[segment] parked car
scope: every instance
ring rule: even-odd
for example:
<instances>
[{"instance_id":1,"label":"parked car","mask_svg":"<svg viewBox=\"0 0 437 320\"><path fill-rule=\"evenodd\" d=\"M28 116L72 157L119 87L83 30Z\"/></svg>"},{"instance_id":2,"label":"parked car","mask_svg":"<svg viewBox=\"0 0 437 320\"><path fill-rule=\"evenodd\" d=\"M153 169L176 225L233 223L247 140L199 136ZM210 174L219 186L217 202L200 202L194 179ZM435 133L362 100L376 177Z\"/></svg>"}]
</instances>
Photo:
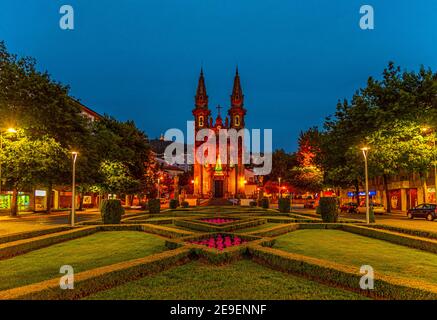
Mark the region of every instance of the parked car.
<instances>
[{"instance_id":1,"label":"parked car","mask_svg":"<svg viewBox=\"0 0 437 320\"><path fill-rule=\"evenodd\" d=\"M437 219L437 205L435 204L422 204L408 210L407 215L409 219L413 219L417 217L420 218L425 218L429 221L433 221L433 220Z\"/></svg>"},{"instance_id":2,"label":"parked car","mask_svg":"<svg viewBox=\"0 0 437 320\"><path fill-rule=\"evenodd\" d=\"M340 206L340 212L343 213L356 213L357 211L358 204L355 202L349 202Z\"/></svg>"},{"instance_id":3,"label":"parked car","mask_svg":"<svg viewBox=\"0 0 437 320\"><path fill-rule=\"evenodd\" d=\"M370 207L374 209L373 210L374 214L385 214L386 212L386 210L382 204L374 203L370 203ZM366 212L366 205L362 203L358 208L357 206L357 212L365 214Z\"/></svg>"},{"instance_id":4,"label":"parked car","mask_svg":"<svg viewBox=\"0 0 437 320\"><path fill-rule=\"evenodd\" d=\"M316 202L314 201L306 201L304 204L304 208L309 209L314 209L316 205Z\"/></svg>"}]
</instances>

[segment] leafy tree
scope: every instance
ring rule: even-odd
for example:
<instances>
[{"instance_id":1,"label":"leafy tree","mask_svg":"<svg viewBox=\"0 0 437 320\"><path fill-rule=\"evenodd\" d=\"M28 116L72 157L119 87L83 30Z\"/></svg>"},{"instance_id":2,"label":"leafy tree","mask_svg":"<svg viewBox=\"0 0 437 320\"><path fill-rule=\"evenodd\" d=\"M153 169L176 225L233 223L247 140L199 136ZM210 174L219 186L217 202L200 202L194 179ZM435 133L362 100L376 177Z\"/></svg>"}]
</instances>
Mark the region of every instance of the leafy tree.
<instances>
[{"instance_id":1,"label":"leafy tree","mask_svg":"<svg viewBox=\"0 0 437 320\"><path fill-rule=\"evenodd\" d=\"M21 129L14 138L8 139L4 139L2 152L0 154L0 158L2 165L2 176L6 181L6 185L11 188L13 192L11 210L11 216L17 216L17 198L19 190L25 190L31 188L36 183L48 181L52 178L52 172L57 172L65 170L64 166L68 157L68 151L52 138L44 136L36 140L33 140L23 134Z\"/></svg>"}]
</instances>

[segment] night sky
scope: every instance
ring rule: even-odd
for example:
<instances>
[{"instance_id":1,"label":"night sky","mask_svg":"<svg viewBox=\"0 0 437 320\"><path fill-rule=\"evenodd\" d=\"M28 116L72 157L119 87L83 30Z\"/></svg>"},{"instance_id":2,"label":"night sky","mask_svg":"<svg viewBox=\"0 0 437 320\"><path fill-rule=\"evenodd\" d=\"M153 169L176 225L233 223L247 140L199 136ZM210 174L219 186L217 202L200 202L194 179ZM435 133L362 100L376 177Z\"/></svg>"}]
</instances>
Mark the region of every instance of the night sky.
<instances>
[{"instance_id":1,"label":"night sky","mask_svg":"<svg viewBox=\"0 0 437 320\"><path fill-rule=\"evenodd\" d=\"M0 39L5 40L11 52L36 57L40 69L49 71L55 79L71 86L71 94L89 107L100 113L107 113L121 120L132 119L153 139L169 128L186 128L185 120L192 120L191 112L200 66L204 68L210 104L215 116L217 103L228 108L236 64L238 64L248 112L246 123L249 128L273 128L274 147L295 151L299 132L315 125L321 125L326 116L333 113L338 99L349 98L372 75L378 77L390 59L408 69L418 69L422 64L437 71L437 0L370 0L338 0L334 1L316 0L118 0L93 1L85 0L0 0ZM59 8L64 4L71 4L75 10L75 30L67 31L59 29ZM359 28L360 5L371 4L375 10L375 30L365 32Z\"/></svg>"}]
</instances>

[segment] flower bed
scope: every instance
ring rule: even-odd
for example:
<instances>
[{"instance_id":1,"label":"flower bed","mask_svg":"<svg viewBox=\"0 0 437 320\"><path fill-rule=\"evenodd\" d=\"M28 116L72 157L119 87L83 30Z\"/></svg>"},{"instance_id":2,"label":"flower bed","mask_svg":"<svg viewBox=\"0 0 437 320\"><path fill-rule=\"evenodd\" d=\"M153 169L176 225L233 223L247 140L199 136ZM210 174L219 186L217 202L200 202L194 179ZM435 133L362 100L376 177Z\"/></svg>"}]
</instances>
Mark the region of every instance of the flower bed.
<instances>
[{"instance_id":1,"label":"flower bed","mask_svg":"<svg viewBox=\"0 0 437 320\"><path fill-rule=\"evenodd\" d=\"M212 224L219 225L232 222L238 221L237 219L223 218L204 218L200 221Z\"/></svg>"},{"instance_id":2,"label":"flower bed","mask_svg":"<svg viewBox=\"0 0 437 320\"><path fill-rule=\"evenodd\" d=\"M242 245L247 243L247 240L245 240L241 238L237 235L230 235L214 234L209 237L210 238L205 238L197 240L191 240L187 242L189 243L206 246L210 248L214 248L220 251L221 251L226 248Z\"/></svg>"}]
</instances>

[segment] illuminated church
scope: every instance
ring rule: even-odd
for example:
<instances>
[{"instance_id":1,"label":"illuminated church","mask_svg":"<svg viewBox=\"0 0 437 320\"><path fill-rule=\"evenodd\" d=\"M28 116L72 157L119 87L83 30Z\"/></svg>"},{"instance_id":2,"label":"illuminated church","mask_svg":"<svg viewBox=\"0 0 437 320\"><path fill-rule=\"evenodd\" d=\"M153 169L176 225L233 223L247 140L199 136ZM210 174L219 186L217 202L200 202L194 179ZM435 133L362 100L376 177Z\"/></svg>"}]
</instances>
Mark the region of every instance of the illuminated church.
<instances>
[{"instance_id":1,"label":"illuminated church","mask_svg":"<svg viewBox=\"0 0 437 320\"><path fill-rule=\"evenodd\" d=\"M194 165L194 195L201 198L229 198L244 197L246 193L246 187L249 178L247 177L248 171L243 163L242 156L244 145L244 139L240 137L238 140L238 162L232 165L229 160L230 152L227 153L228 161L220 161L218 146L216 147L217 160L215 164L201 164L196 161ZM221 129L236 129L237 131L245 127L245 120L246 110L244 107L244 97L237 68L234 80L232 93L230 99L230 106L224 121L220 113L221 106L217 106L218 114L214 122L208 107L208 98L203 71L201 70L195 97L195 107L192 112L195 119L195 133L201 129L209 128L217 132ZM195 152L203 142L201 141L195 143ZM228 151L231 147L228 140Z\"/></svg>"}]
</instances>

